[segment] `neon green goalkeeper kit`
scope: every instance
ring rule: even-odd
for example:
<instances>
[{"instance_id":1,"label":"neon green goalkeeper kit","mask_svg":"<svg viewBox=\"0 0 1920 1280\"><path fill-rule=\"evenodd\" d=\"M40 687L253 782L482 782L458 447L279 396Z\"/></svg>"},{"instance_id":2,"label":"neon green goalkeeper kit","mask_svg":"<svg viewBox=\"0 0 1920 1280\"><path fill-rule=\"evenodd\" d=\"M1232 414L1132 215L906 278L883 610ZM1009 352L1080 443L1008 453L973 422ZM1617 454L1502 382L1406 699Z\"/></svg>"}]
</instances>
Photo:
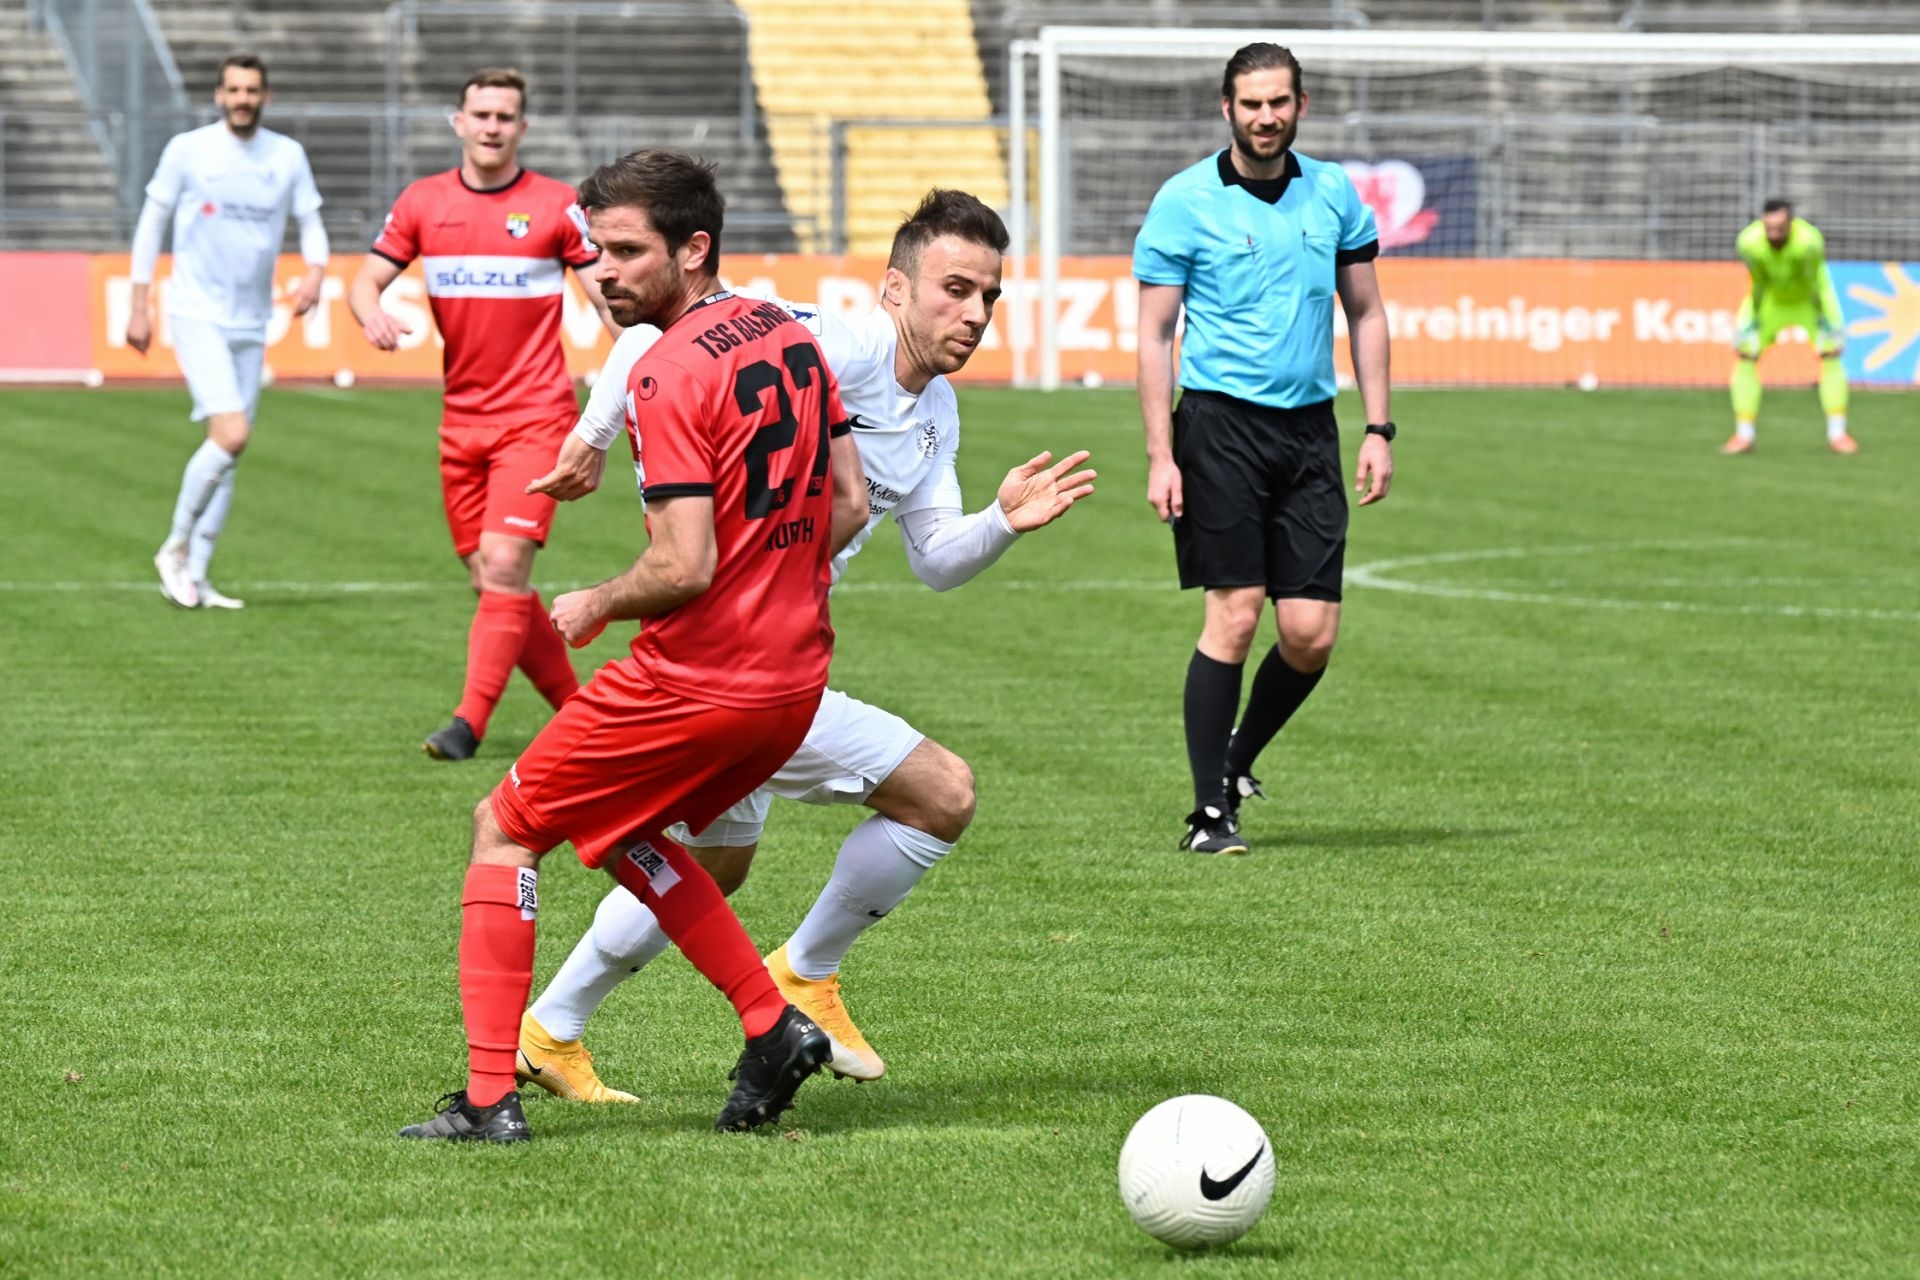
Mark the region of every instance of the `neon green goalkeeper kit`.
<instances>
[{"instance_id":1,"label":"neon green goalkeeper kit","mask_svg":"<svg viewBox=\"0 0 1920 1280\"><path fill-rule=\"evenodd\" d=\"M1755 362L1786 328L1805 328L1821 358L1820 397L1823 410L1832 418L1846 413L1848 388L1840 354L1845 321L1826 261L1824 236L1808 220L1792 218L1785 244L1776 249L1768 239L1763 220L1754 220L1736 237L1736 249L1747 268L1751 285L1737 312L1735 345L1738 355L1731 388L1736 420L1750 424L1758 414L1761 386Z\"/></svg>"}]
</instances>

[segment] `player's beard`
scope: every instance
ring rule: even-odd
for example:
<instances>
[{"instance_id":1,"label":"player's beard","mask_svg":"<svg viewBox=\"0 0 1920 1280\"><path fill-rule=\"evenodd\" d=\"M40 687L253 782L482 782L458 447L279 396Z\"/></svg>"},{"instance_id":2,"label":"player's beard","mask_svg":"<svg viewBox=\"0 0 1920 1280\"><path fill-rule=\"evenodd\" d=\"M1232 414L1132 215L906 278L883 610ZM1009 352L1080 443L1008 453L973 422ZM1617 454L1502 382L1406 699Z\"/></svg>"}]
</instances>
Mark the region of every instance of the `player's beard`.
<instances>
[{"instance_id":1,"label":"player's beard","mask_svg":"<svg viewBox=\"0 0 1920 1280\"><path fill-rule=\"evenodd\" d=\"M1280 125L1277 134L1256 138L1251 131L1235 121L1230 125L1235 149L1251 163L1258 165L1276 164L1292 144L1298 127L1298 117ZM1263 151L1257 143L1269 149Z\"/></svg>"},{"instance_id":2,"label":"player's beard","mask_svg":"<svg viewBox=\"0 0 1920 1280\"><path fill-rule=\"evenodd\" d=\"M616 321L628 329L644 323L663 329L675 316L674 307L684 294L686 277L678 261L670 261L646 278L637 288L629 289L621 285L602 286L602 293Z\"/></svg>"},{"instance_id":3,"label":"player's beard","mask_svg":"<svg viewBox=\"0 0 1920 1280\"><path fill-rule=\"evenodd\" d=\"M251 137L259 127L263 109L255 105L246 116L243 124L237 115L244 109L236 107L223 107L222 112L227 126L232 133L241 138Z\"/></svg>"}]
</instances>

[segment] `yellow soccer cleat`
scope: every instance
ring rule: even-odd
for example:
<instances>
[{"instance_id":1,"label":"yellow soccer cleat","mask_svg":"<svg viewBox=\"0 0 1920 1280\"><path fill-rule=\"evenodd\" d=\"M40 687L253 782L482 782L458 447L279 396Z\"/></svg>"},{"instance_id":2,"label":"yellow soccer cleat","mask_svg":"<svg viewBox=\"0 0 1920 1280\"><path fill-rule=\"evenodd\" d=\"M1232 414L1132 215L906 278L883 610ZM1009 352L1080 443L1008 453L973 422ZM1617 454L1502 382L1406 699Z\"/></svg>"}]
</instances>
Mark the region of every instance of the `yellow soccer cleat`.
<instances>
[{"instance_id":1,"label":"yellow soccer cleat","mask_svg":"<svg viewBox=\"0 0 1920 1280\"><path fill-rule=\"evenodd\" d=\"M581 1041L562 1042L555 1040L529 1013L523 1016L515 1073L517 1081L536 1086L561 1099L593 1103L635 1103L640 1100L634 1095L609 1088L598 1078L591 1055Z\"/></svg>"},{"instance_id":2,"label":"yellow soccer cleat","mask_svg":"<svg viewBox=\"0 0 1920 1280\"><path fill-rule=\"evenodd\" d=\"M828 1033L832 1043L832 1055L826 1067L837 1076L862 1081L879 1079L884 1074L885 1064L853 1023L841 1000L837 973L824 979L810 980L798 976L790 966L784 945L766 958L767 969L784 997Z\"/></svg>"}]
</instances>

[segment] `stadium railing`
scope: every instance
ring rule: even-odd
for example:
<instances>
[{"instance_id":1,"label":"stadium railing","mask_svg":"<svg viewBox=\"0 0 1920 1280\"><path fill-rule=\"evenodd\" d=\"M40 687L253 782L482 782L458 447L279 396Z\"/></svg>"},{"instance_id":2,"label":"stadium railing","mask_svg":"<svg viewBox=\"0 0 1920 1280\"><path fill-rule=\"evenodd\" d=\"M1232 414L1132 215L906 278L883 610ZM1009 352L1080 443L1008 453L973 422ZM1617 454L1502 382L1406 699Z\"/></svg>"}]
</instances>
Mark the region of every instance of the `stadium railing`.
<instances>
[{"instance_id":1,"label":"stadium railing","mask_svg":"<svg viewBox=\"0 0 1920 1280\"><path fill-rule=\"evenodd\" d=\"M138 210L142 188L172 130L172 122L189 104L182 79L148 0L33 0L28 18L51 34L74 75L76 86L91 119L92 132L117 179L122 210Z\"/></svg>"}]
</instances>

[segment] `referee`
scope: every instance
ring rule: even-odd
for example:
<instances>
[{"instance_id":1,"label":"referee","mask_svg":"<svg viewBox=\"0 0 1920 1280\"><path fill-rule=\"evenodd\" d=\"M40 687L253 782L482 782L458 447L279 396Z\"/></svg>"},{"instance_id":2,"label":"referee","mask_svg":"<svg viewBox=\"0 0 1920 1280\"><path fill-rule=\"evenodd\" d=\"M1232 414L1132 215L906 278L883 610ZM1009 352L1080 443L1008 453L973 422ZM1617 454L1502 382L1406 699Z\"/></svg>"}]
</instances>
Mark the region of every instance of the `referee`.
<instances>
[{"instance_id":1,"label":"referee","mask_svg":"<svg viewBox=\"0 0 1920 1280\"><path fill-rule=\"evenodd\" d=\"M1154 198L1135 244L1133 273L1140 283L1138 381L1149 465L1148 499L1173 532L1181 587L1205 589L1203 630L1187 671L1183 714L1196 800L1181 847L1204 853L1247 853L1237 817L1243 797L1261 794L1251 770L1260 753L1315 688L1328 662L1338 628L1348 514L1334 417L1333 298L1337 291L1348 320L1354 368L1369 424L1358 453L1356 490L1361 507L1385 498L1392 478L1388 326L1372 263L1379 250L1374 218L1340 165L1298 156L1290 147L1309 100L1293 53L1269 42L1238 49L1224 67L1222 109L1233 145L1167 180ZM1238 729L1234 728L1244 670L1265 598L1273 599L1279 640L1262 661ZM1175 409L1173 345L1183 303L1186 313Z\"/></svg>"}]
</instances>

